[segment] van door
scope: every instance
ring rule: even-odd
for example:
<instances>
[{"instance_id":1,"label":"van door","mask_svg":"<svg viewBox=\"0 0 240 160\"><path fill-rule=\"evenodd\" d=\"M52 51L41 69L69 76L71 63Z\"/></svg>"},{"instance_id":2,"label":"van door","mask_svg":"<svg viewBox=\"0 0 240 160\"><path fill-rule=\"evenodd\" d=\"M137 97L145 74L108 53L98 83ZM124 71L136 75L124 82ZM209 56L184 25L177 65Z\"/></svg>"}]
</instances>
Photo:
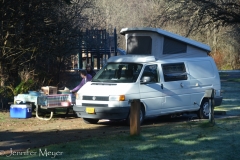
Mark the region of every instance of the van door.
<instances>
[{"instance_id":1,"label":"van door","mask_svg":"<svg viewBox=\"0 0 240 160\"><path fill-rule=\"evenodd\" d=\"M196 109L197 109L200 107L201 101L204 96L205 92L206 89L213 88L216 81L216 71L215 71L211 62L212 61L206 60L203 60L199 61L189 61L187 62L187 66L189 71L190 83L191 89L195 91L193 92L195 93L191 94L191 99L192 103L196 103L199 105L195 105ZM218 83L220 82L218 81L217 81Z\"/></svg>"},{"instance_id":2,"label":"van door","mask_svg":"<svg viewBox=\"0 0 240 160\"><path fill-rule=\"evenodd\" d=\"M191 91L189 87L190 83L188 79L188 76L185 65L182 61L181 63L171 63L163 64L161 65L162 69L162 76L164 81L162 81L162 87L163 87L162 91L164 98L162 106L162 113L172 113L181 111L188 110L191 105Z\"/></svg>"},{"instance_id":3,"label":"van door","mask_svg":"<svg viewBox=\"0 0 240 160\"><path fill-rule=\"evenodd\" d=\"M140 83L140 91L141 101L145 104L146 108L146 116L153 115L157 115L160 113L160 109L162 102L162 96L161 89L159 72L158 65L156 64L152 65L146 65L141 76ZM149 81L145 82L143 82L144 79L148 79L146 78L150 78Z\"/></svg>"}]
</instances>

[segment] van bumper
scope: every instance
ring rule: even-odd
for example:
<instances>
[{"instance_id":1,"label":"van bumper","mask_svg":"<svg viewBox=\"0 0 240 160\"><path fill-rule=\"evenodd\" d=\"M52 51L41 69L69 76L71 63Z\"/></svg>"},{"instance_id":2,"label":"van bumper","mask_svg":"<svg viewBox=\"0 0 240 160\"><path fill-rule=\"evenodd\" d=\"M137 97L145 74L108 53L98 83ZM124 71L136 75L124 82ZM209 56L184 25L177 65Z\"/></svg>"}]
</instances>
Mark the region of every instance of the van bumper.
<instances>
[{"instance_id":1,"label":"van bumper","mask_svg":"<svg viewBox=\"0 0 240 160\"><path fill-rule=\"evenodd\" d=\"M115 120L126 119L128 117L130 108L128 107L95 107L93 106L94 110L95 108L95 113L93 114L86 113L86 107L78 105L74 105L76 106L73 106L73 109L76 113L78 117L86 118L97 119L108 119Z\"/></svg>"},{"instance_id":2,"label":"van bumper","mask_svg":"<svg viewBox=\"0 0 240 160\"><path fill-rule=\"evenodd\" d=\"M223 103L222 102L223 97L221 96L217 96L219 97L214 97L214 106L219 106Z\"/></svg>"}]
</instances>

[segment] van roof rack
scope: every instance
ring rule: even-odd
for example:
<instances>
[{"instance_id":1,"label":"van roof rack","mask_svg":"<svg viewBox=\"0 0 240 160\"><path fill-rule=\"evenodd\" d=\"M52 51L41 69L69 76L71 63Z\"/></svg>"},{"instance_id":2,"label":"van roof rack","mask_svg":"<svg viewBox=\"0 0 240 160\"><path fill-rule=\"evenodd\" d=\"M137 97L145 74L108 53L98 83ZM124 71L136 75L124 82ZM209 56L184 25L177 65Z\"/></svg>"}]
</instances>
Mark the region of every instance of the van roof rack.
<instances>
[{"instance_id":1,"label":"van roof rack","mask_svg":"<svg viewBox=\"0 0 240 160\"><path fill-rule=\"evenodd\" d=\"M108 59L108 62L121 62L119 63L124 62L137 63L152 62L156 61L156 58L153 56L149 56L133 55L126 55L122 56L113 56Z\"/></svg>"}]
</instances>

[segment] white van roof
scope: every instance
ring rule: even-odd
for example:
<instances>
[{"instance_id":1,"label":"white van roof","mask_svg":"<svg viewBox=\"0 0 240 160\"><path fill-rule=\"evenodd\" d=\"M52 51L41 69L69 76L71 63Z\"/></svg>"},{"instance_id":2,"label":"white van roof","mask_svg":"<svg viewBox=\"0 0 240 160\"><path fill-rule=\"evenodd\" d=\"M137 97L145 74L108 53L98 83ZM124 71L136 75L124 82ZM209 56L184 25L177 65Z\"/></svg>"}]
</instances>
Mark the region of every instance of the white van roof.
<instances>
[{"instance_id":1,"label":"white van roof","mask_svg":"<svg viewBox=\"0 0 240 160\"><path fill-rule=\"evenodd\" d=\"M135 27L131 28L125 28L121 29L120 34L124 35L129 32L134 32L138 31L136 32L142 31L147 32L145 31L150 32L154 32L164 36L172 38L186 43L201 49L206 51L208 52L212 51L211 50L210 46L207 45L193 40L170 32L157 28L145 27Z\"/></svg>"},{"instance_id":2,"label":"white van roof","mask_svg":"<svg viewBox=\"0 0 240 160\"><path fill-rule=\"evenodd\" d=\"M148 56L132 55L122 55L120 56L113 56L109 58L107 62L123 62L138 63L153 62L157 61L155 60L157 59L153 56Z\"/></svg>"}]
</instances>

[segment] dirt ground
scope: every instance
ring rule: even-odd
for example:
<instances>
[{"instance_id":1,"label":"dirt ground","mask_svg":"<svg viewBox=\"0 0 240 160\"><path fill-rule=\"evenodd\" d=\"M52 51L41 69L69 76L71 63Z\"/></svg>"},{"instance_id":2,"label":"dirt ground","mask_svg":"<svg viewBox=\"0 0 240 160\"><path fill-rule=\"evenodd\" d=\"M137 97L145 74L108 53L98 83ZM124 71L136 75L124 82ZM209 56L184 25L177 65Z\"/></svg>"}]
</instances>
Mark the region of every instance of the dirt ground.
<instances>
[{"instance_id":1,"label":"dirt ground","mask_svg":"<svg viewBox=\"0 0 240 160\"><path fill-rule=\"evenodd\" d=\"M126 130L126 126L119 126L119 127L108 125L102 125L101 123L97 125L90 125L83 122L81 118L76 118L74 114L70 114L66 117L62 115L56 115L52 120L48 121L40 120L34 117L27 119L9 119L9 112L5 112L7 113L3 113L6 117L5 121L0 122L0 151L3 150L6 155L10 148L17 150L40 147L52 144L71 141L78 140L98 135L108 134L114 131L116 132L122 129Z\"/></svg>"},{"instance_id":2,"label":"dirt ground","mask_svg":"<svg viewBox=\"0 0 240 160\"><path fill-rule=\"evenodd\" d=\"M118 134L129 133L129 128L124 121L112 122L113 121L102 120L96 125L89 124L85 124L81 118L77 118L72 112L67 116L61 114L57 114L52 120L48 121L40 120L34 117L27 119L11 119L9 116L9 112L4 112L0 114L4 117L4 120L0 121L0 154L9 154L11 149L17 151L42 147L47 145L60 143L78 140L84 139L92 137L114 135ZM169 119L159 118L149 119L145 121L142 127L148 127L152 125L162 125L167 123L171 123L190 120L192 116L184 116L177 118Z\"/></svg>"},{"instance_id":3,"label":"dirt ground","mask_svg":"<svg viewBox=\"0 0 240 160\"><path fill-rule=\"evenodd\" d=\"M105 136L118 134L129 133L129 126L126 125L125 122L111 122L102 120L98 124L94 125L89 124L85 124L81 118L77 118L75 114L71 112L66 116L63 114L56 114L51 121L38 120L33 114L33 117L28 119L11 119L9 116L9 112L3 111L0 114L0 155L9 153L11 149L16 151L37 148L45 146L52 144L56 144L65 142L79 140L99 136ZM144 129L144 127L150 127L153 125L164 125L168 123L177 123L194 119L193 115L185 115L187 116L178 117L170 119L159 118L149 119L145 121L141 128ZM233 73L225 76L222 80L225 81L232 78L240 78L240 73Z\"/></svg>"}]
</instances>

